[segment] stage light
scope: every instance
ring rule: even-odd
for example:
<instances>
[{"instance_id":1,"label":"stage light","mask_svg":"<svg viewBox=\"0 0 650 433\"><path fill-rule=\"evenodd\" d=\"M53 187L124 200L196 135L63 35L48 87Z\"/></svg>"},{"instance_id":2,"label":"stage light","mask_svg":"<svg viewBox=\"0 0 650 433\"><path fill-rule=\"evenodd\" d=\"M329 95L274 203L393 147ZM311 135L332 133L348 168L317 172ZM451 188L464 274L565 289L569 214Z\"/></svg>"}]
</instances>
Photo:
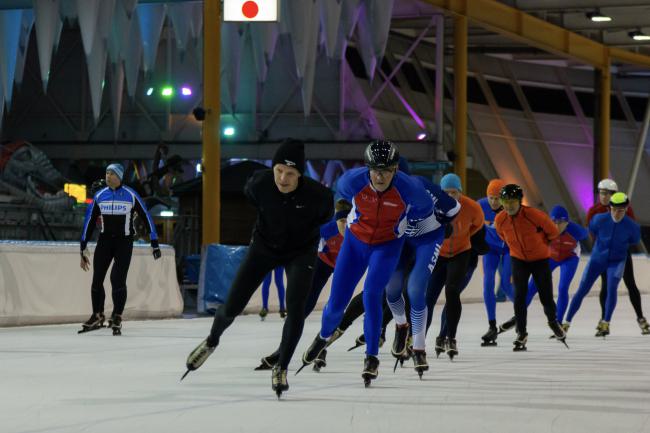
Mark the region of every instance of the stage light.
<instances>
[{"instance_id":1,"label":"stage light","mask_svg":"<svg viewBox=\"0 0 650 433\"><path fill-rule=\"evenodd\" d=\"M426 139L427 138L427 134L424 132L422 132L417 135L417 140L421 141Z\"/></svg>"},{"instance_id":2,"label":"stage light","mask_svg":"<svg viewBox=\"0 0 650 433\"><path fill-rule=\"evenodd\" d=\"M181 88L181 94L184 96L191 96L192 94L192 89L189 87L185 86Z\"/></svg>"},{"instance_id":3,"label":"stage light","mask_svg":"<svg viewBox=\"0 0 650 433\"><path fill-rule=\"evenodd\" d=\"M161 93L162 96L168 98L172 96L173 96L173 88L168 86L162 88Z\"/></svg>"},{"instance_id":4,"label":"stage light","mask_svg":"<svg viewBox=\"0 0 650 433\"><path fill-rule=\"evenodd\" d=\"M226 126L228 127L224 127L223 131L223 135L227 137L230 137L235 135L235 128L231 126Z\"/></svg>"},{"instance_id":5,"label":"stage light","mask_svg":"<svg viewBox=\"0 0 650 433\"><path fill-rule=\"evenodd\" d=\"M163 210L160 212L160 216L163 217L172 217L174 216L174 212L171 210Z\"/></svg>"},{"instance_id":6,"label":"stage light","mask_svg":"<svg viewBox=\"0 0 650 433\"><path fill-rule=\"evenodd\" d=\"M147 96L151 96L153 94L154 90L154 89L155 88L152 87L148 88L148 89L146 93Z\"/></svg>"}]
</instances>

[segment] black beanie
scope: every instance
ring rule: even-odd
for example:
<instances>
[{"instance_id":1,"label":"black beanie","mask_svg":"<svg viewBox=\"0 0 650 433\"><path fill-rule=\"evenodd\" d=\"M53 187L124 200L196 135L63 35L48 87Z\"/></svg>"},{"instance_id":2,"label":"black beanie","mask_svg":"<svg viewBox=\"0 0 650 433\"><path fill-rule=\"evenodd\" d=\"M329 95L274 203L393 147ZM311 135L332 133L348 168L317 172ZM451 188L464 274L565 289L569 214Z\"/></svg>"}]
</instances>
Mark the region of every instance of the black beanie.
<instances>
[{"instance_id":1,"label":"black beanie","mask_svg":"<svg viewBox=\"0 0 650 433\"><path fill-rule=\"evenodd\" d=\"M303 142L295 139L286 139L275 152L272 162L272 166L279 164L284 164L288 166L296 168L301 174L304 172L305 161L304 148Z\"/></svg>"}]
</instances>

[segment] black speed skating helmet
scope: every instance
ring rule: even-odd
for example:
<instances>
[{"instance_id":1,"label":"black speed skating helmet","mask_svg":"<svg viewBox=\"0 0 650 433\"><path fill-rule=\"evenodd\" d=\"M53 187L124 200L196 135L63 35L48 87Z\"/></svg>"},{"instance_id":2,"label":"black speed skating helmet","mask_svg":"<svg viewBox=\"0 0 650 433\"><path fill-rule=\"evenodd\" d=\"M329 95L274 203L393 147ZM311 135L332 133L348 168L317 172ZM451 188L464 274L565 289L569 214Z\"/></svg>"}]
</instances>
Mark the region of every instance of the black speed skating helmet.
<instances>
[{"instance_id":1,"label":"black speed skating helmet","mask_svg":"<svg viewBox=\"0 0 650 433\"><path fill-rule=\"evenodd\" d=\"M517 199L521 201L523 198L523 192L522 188L518 185L514 184L507 184L501 189L500 194L500 198L506 200Z\"/></svg>"},{"instance_id":2,"label":"black speed skating helmet","mask_svg":"<svg viewBox=\"0 0 650 433\"><path fill-rule=\"evenodd\" d=\"M364 155L364 161L366 166L370 168L386 168L397 165L399 162L399 152L396 145L392 142L388 140L373 140L366 148Z\"/></svg>"}]
</instances>

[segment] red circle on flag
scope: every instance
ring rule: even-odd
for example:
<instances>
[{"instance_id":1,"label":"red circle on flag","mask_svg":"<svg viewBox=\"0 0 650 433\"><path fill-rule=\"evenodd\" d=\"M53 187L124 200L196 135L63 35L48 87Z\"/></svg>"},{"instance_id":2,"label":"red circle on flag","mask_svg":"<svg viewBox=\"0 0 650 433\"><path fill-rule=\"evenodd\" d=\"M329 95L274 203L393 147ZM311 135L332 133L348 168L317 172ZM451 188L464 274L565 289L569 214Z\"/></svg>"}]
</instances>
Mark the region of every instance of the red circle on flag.
<instances>
[{"instance_id":1,"label":"red circle on flag","mask_svg":"<svg viewBox=\"0 0 650 433\"><path fill-rule=\"evenodd\" d=\"M245 17L249 19L253 19L254 17L258 15L259 9L258 4L254 1L247 1L243 3L242 8L242 12Z\"/></svg>"}]
</instances>

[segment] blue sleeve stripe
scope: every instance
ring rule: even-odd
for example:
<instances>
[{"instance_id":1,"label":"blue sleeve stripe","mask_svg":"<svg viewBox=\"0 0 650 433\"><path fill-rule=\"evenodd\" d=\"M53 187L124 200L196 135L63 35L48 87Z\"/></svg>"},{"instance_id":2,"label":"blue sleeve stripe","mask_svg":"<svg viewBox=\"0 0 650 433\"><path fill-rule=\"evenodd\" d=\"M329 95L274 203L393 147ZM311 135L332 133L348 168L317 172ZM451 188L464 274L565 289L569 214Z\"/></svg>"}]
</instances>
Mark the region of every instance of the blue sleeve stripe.
<instances>
[{"instance_id":1,"label":"blue sleeve stripe","mask_svg":"<svg viewBox=\"0 0 650 433\"><path fill-rule=\"evenodd\" d=\"M88 234L88 229L91 218L95 205L96 199L93 199L91 206L87 209L85 217L81 240L86 242L87 232Z\"/></svg>"}]
</instances>

